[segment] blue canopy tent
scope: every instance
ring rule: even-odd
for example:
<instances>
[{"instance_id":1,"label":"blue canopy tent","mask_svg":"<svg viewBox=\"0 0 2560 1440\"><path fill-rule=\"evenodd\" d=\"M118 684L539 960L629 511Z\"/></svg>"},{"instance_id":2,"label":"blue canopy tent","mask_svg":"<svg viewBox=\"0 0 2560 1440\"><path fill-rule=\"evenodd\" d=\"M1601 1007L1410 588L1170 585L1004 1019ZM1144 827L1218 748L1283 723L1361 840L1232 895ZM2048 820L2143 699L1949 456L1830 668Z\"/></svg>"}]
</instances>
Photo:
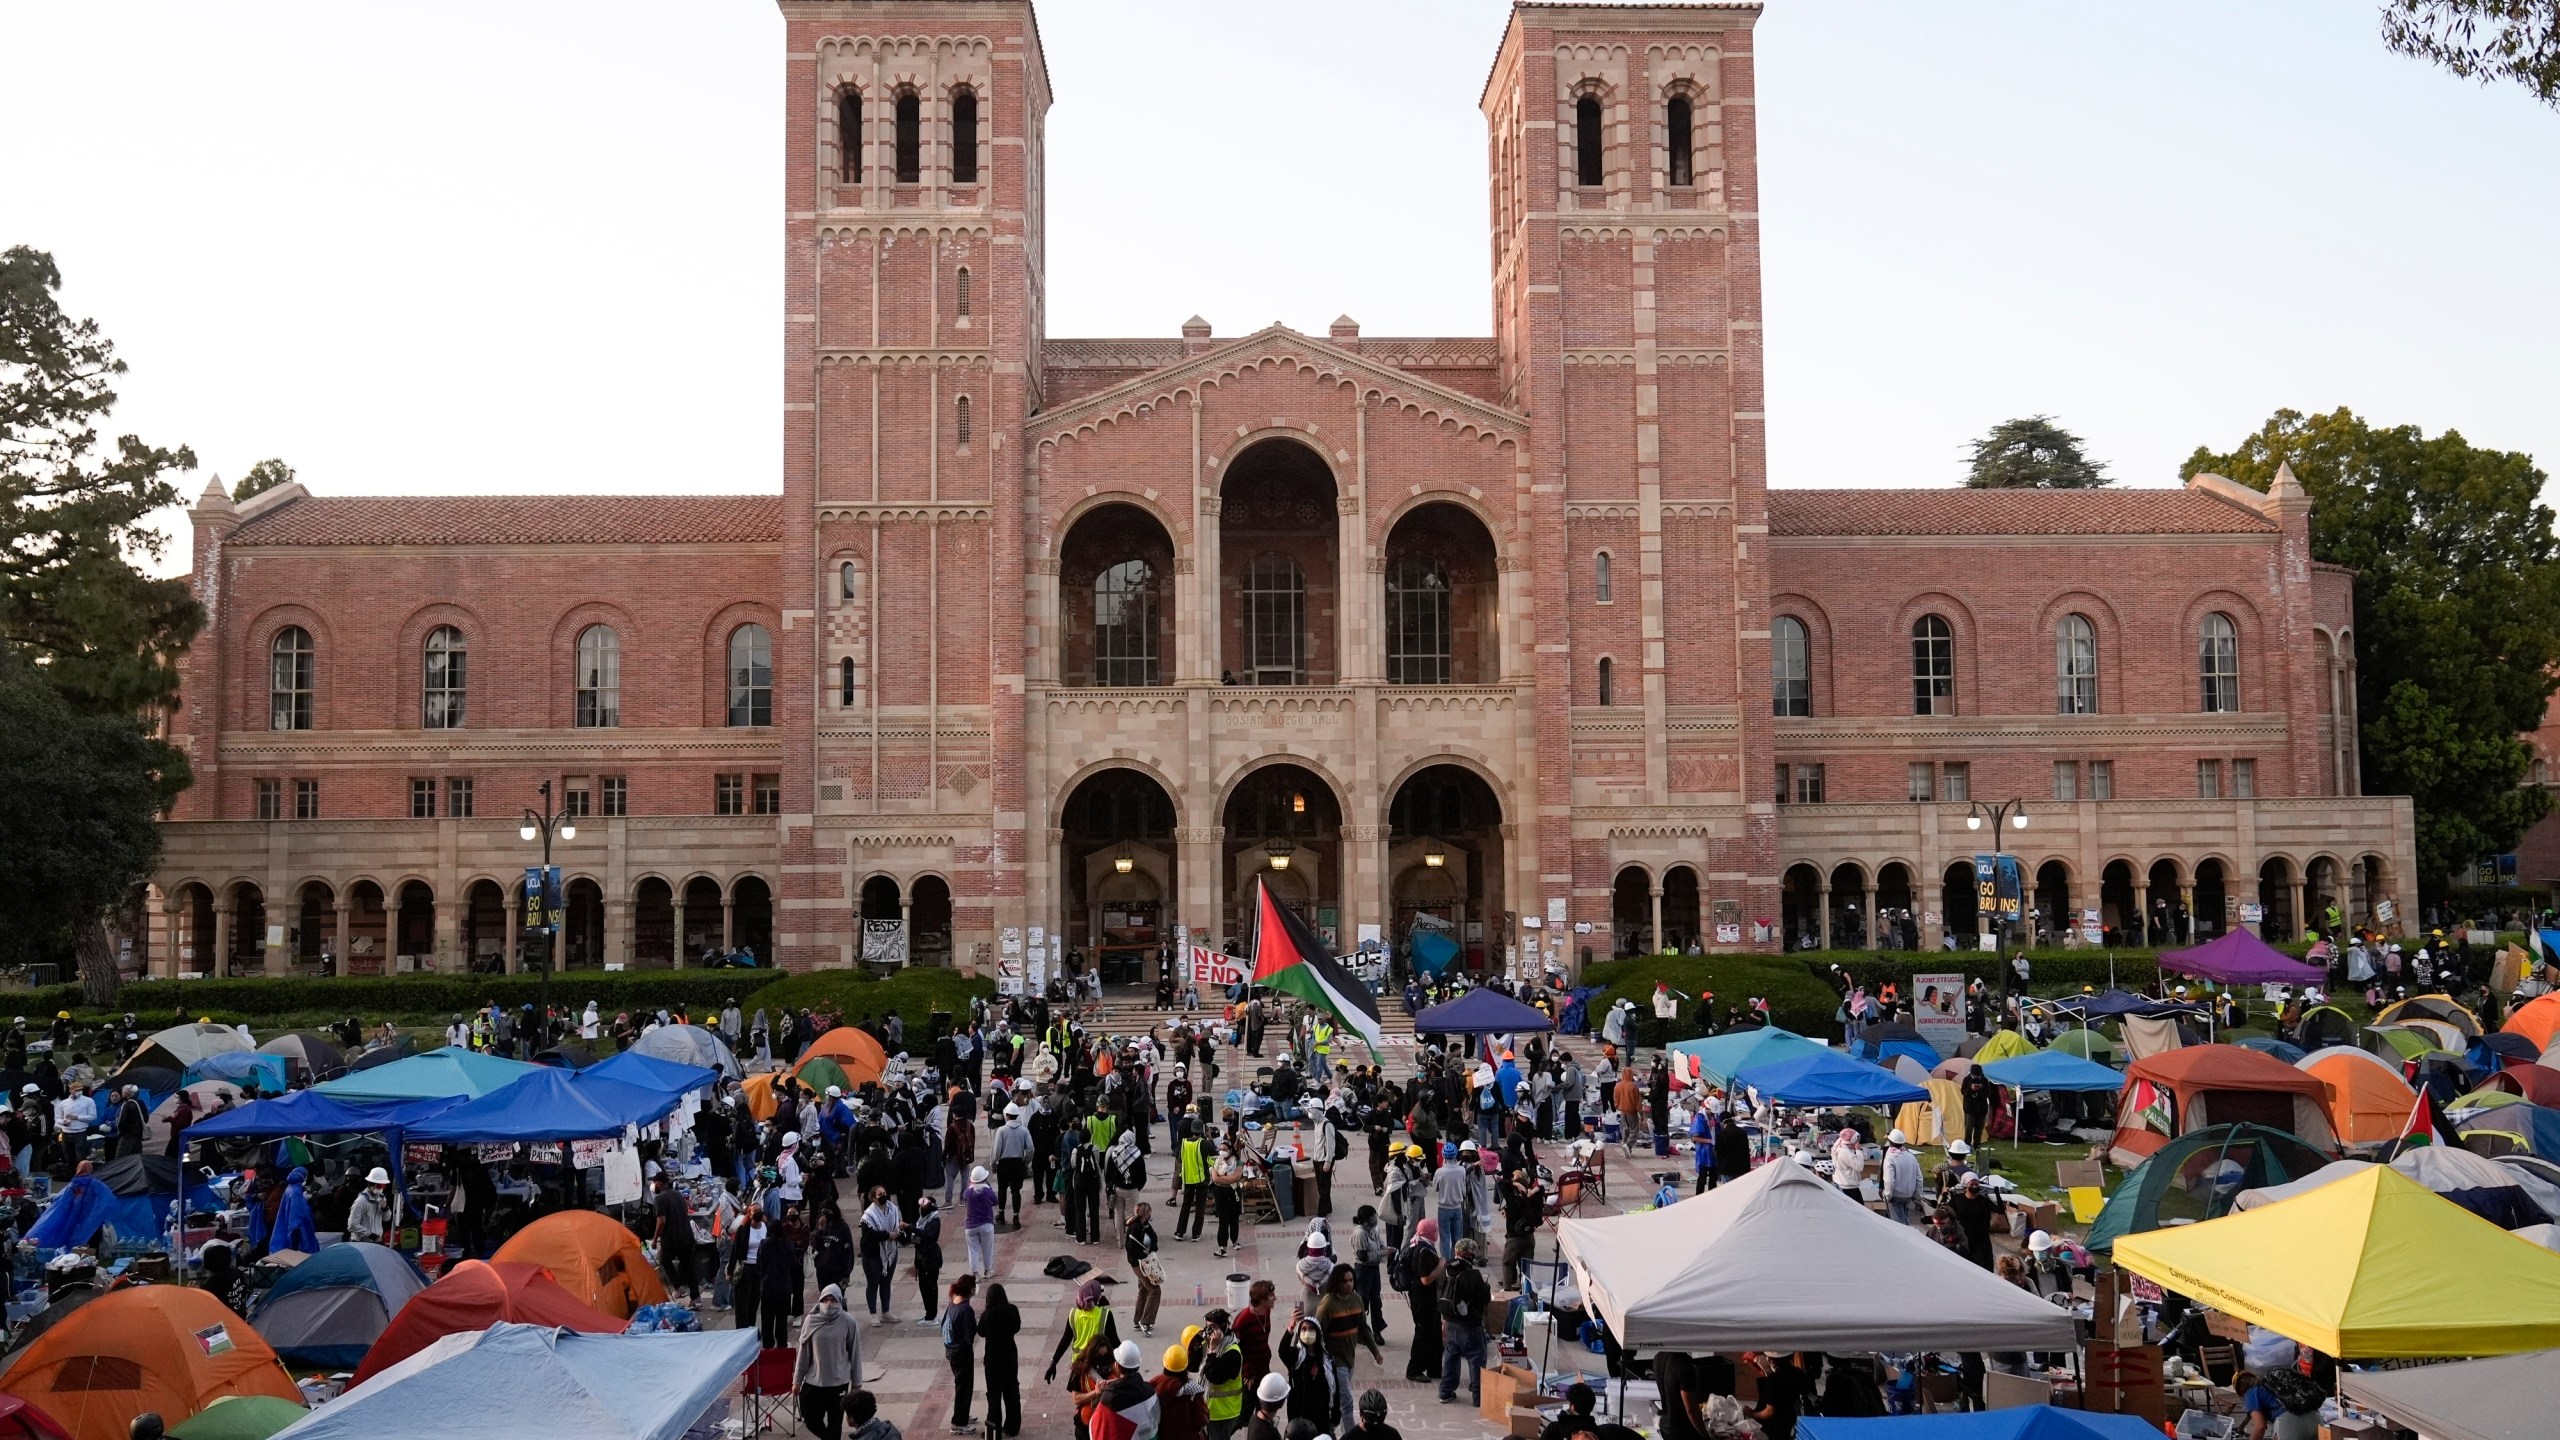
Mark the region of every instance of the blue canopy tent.
<instances>
[{"instance_id":1,"label":"blue canopy tent","mask_svg":"<svg viewBox=\"0 0 2560 1440\"><path fill-rule=\"evenodd\" d=\"M581 1072L586 1079L606 1079L679 1096L709 1089L720 1074L716 1069L672 1061L632 1050L619 1053Z\"/></svg>"},{"instance_id":2,"label":"blue canopy tent","mask_svg":"<svg viewBox=\"0 0 2560 1440\"><path fill-rule=\"evenodd\" d=\"M2123 1074L2107 1066L2066 1052L2044 1050L1983 1065L1980 1071L1996 1085L2022 1090L2080 1092L2121 1090L2125 1082Z\"/></svg>"},{"instance_id":3,"label":"blue canopy tent","mask_svg":"<svg viewBox=\"0 0 2560 1440\"><path fill-rule=\"evenodd\" d=\"M410 1100L459 1096L477 1098L506 1086L524 1074L544 1067L452 1047L446 1047L356 1072L312 1087L313 1092L344 1100Z\"/></svg>"},{"instance_id":4,"label":"blue canopy tent","mask_svg":"<svg viewBox=\"0 0 2560 1440\"><path fill-rule=\"evenodd\" d=\"M627 1126L652 1124L672 1113L679 1100L677 1095L582 1073L537 1066L516 1083L453 1108L413 1126L407 1133L411 1141L441 1143L541 1143L621 1135Z\"/></svg>"},{"instance_id":5,"label":"blue canopy tent","mask_svg":"<svg viewBox=\"0 0 2560 1440\"><path fill-rule=\"evenodd\" d=\"M463 1103L460 1097L407 1100L348 1101L310 1089L271 1099L254 1101L194 1122L187 1132L190 1140L209 1138L272 1138L301 1135L369 1133L400 1130L409 1124Z\"/></svg>"},{"instance_id":6,"label":"blue canopy tent","mask_svg":"<svg viewBox=\"0 0 2560 1440\"><path fill-rule=\"evenodd\" d=\"M2158 1430L2138 1416L2065 1410L2047 1405L1968 1413L1946 1413L1888 1418L1834 1418L1806 1416L1798 1422L1796 1434L1803 1440L2158 1440Z\"/></svg>"},{"instance_id":7,"label":"blue canopy tent","mask_svg":"<svg viewBox=\"0 0 2560 1440\"><path fill-rule=\"evenodd\" d=\"M1748 1065L1733 1076L1734 1083L1754 1090L1771 1102L1798 1107L1836 1105L1880 1107L1930 1099L1930 1092L1876 1065L1825 1049L1817 1054Z\"/></svg>"},{"instance_id":8,"label":"blue canopy tent","mask_svg":"<svg viewBox=\"0 0 2560 1440\"><path fill-rule=\"evenodd\" d=\"M2098 1020L2133 1015L2147 1017L2172 1016L2203 1018L2207 1013L2204 1008L2187 1002L2159 999L2118 989L2072 996L2048 1003L2047 1008L2056 1012L2083 1017L2092 1024Z\"/></svg>"},{"instance_id":9,"label":"blue canopy tent","mask_svg":"<svg viewBox=\"0 0 2560 1440\"><path fill-rule=\"evenodd\" d=\"M1695 1060L1702 1080L1713 1085L1727 1085L1741 1069L1780 1060L1832 1053L1828 1047L1787 1030L1775 1026L1729 1032L1701 1039L1678 1041L1667 1047L1671 1053Z\"/></svg>"},{"instance_id":10,"label":"blue canopy tent","mask_svg":"<svg viewBox=\"0 0 2560 1440\"><path fill-rule=\"evenodd\" d=\"M1546 1032L1553 1028L1550 1018L1535 1008L1491 989L1477 989L1459 998L1426 1008L1415 1017L1414 1028L1417 1034L1506 1034L1518 1032Z\"/></svg>"}]
</instances>

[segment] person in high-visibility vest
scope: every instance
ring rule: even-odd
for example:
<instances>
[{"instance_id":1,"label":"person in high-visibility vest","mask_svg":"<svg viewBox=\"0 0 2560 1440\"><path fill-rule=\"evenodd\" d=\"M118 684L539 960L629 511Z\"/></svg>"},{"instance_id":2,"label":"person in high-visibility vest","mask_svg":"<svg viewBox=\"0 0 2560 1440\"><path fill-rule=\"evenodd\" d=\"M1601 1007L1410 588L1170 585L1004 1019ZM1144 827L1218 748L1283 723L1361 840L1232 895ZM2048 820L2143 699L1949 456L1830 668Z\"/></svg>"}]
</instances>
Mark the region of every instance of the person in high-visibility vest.
<instances>
[{"instance_id":1,"label":"person in high-visibility vest","mask_svg":"<svg viewBox=\"0 0 2560 1440\"><path fill-rule=\"evenodd\" d=\"M1316 1071L1320 1075L1330 1078L1330 1057L1336 1029L1331 1022L1322 1018L1316 1018L1313 1028L1313 1041L1316 1058Z\"/></svg>"},{"instance_id":2,"label":"person in high-visibility vest","mask_svg":"<svg viewBox=\"0 0 2560 1440\"><path fill-rule=\"evenodd\" d=\"M1197 1241L1205 1225L1210 1204L1208 1163L1206 1147L1194 1124L1186 1122L1178 1154L1180 1193L1180 1203L1175 1230L1175 1239Z\"/></svg>"},{"instance_id":3,"label":"person in high-visibility vest","mask_svg":"<svg viewBox=\"0 0 2560 1440\"><path fill-rule=\"evenodd\" d=\"M1228 1440L1240 1426L1244 1412L1243 1356L1241 1346L1229 1331L1230 1316L1224 1309L1212 1309L1204 1317L1203 1349L1207 1357L1200 1371L1205 1390L1208 1440Z\"/></svg>"}]
</instances>

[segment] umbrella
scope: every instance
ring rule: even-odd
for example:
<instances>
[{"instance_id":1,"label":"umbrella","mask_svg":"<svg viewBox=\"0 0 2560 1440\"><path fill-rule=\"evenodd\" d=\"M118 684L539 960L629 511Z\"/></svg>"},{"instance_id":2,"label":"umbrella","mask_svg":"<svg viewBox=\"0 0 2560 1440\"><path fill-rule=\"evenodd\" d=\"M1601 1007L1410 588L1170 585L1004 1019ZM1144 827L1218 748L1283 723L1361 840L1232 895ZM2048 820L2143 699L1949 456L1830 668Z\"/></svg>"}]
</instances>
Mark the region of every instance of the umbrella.
<instances>
[{"instance_id":1,"label":"umbrella","mask_svg":"<svg viewBox=\"0 0 2560 1440\"><path fill-rule=\"evenodd\" d=\"M271 1396L256 1395L221 1396L201 1412L165 1432L173 1440L265 1440L310 1414L302 1405Z\"/></svg>"},{"instance_id":2,"label":"umbrella","mask_svg":"<svg viewBox=\"0 0 2560 1440\"><path fill-rule=\"evenodd\" d=\"M330 1078L344 1070L346 1062L343 1050L331 1038L312 1031L296 1031L272 1038L258 1047L262 1052L282 1055L303 1074L315 1081Z\"/></svg>"}]
</instances>

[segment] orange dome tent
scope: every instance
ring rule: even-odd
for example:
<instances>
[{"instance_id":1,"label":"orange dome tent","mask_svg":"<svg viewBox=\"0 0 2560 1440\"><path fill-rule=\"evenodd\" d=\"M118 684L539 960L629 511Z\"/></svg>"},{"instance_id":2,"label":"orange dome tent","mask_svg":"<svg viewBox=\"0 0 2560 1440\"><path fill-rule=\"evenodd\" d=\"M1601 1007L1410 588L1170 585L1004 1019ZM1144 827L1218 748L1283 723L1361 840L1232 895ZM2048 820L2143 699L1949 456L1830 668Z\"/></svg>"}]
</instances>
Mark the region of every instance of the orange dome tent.
<instances>
[{"instance_id":1,"label":"orange dome tent","mask_svg":"<svg viewBox=\"0 0 2560 1440\"><path fill-rule=\"evenodd\" d=\"M26 1342L0 1365L0 1390L42 1409L76 1440L126 1440L132 1420L146 1412L174 1419L191 1416L221 1397L240 1395L269 1396L301 1404L302 1395L275 1354L251 1326L204 1290L149 1284L62 1302L37 1319Z\"/></svg>"},{"instance_id":2,"label":"orange dome tent","mask_svg":"<svg viewBox=\"0 0 2560 1440\"><path fill-rule=\"evenodd\" d=\"M798 1063L820 1056L835 1057L857 1084L878 1080L885 1073L888 1057L882 1045L867 1033L852 1025L839 1024L818 1035Z\"/></svg>"},{"instance_id":3,"label":"orange dome tent","mask_svg":"<svg viewBox=\"0 0 2560 1440\"><path fill-rule=\"evenodd\" d=\"M2524 1036L2542 1049L2547 1050L2560 1038L2560 992L2553 992L2535 998L2516 1008L2501 1028L2505 1032Z\"/></svg>"},{"instance_id":4,"label":"orange dome tent","mask_svg":"<svg viewBox=\"0 0 2560 1440\"><path fill-rule=\"evenodd\" d=\"M2329 1085L2327 1112L2338 1141L2351 1145L2386 1142L2397 1138L2406 1127L2414 1104L2414 1091L2384 1065L2376 1065L2354 1053L2342 1053L2304 1062L2302 1070Z\"/></svg>"},{"instance_id":5,"label":"orange dome tent","mask_svg":"<svg viewBox=\"0 0 2560 1440\"><path fill-rule=\"evenodd\" d=\"M447 1334L482 1330L501 1321L534 1324L591 1333L621 1334L626 1325L580 1301L555 1281L545 1267L525 1263L464 1260L408 1301L368 1351L351 1384L359 1386L378 1372L411 1356Z\"/></svg>"},{"instance_id":6,"label":"orange dome tent","mask_svg":"<svg viewBox=\"0 0 2560 1440\"><path fill-rule=\"evenodd\" d=\"M611 1218L595 1211L561 1211L537 1219L505 1243L490 1259L500 1265L513 1261L546 1267L564 1291L587 1306L609 1317L626 1320L642 1306L662 1303L668 1298L658 1274L632 1232Z\"/></svg>"}]
</instances>

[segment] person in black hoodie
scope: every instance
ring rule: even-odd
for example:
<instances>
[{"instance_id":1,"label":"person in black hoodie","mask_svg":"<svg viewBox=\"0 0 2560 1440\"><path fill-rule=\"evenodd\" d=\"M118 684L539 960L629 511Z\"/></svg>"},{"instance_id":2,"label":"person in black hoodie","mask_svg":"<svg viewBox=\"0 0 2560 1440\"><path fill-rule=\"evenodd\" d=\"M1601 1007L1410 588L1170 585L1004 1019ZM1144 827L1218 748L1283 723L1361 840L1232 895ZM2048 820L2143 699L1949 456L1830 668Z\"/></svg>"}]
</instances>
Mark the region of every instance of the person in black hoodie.
<instances>
[{"instance_id":1,"label":"person in black hoodie","mask_svg":"<svg viewBox=\"0 0 2560 1440\"><path fill-rule=\"evenodd\" d=\"M920 1196L915 1220L906 1229L903 1237L914 1248L910 1263L917 1282L922 1310L919 1324L934 1325L939 1323L942 1296L938 1287L942 1258L941 1240L942 1216L936 1200L930 1195Z\"/></svg>"},{"instance_id":2,"label":"person in black hoodie","mask_svg":"<svg viewBox=\"0 0 2560 1440\"><path fill-rule=\"evenodd\" d=\"M982 1361L987 1391L986 1423L990 1440L1006 1440L1021 1433L1018 1339L1022 1327L1018 1309L1012 1305L1001 1282L988 1285L985 1301L975 1328L983 1347Z\"/></svg>"},{"instance_id":3,"label":"person in black hoodie","mask_svg":"<svg viewBox=\"0 0 2560 1440\"><path fill-rule=\"evenodd\" d=\"M763 1227L761 1247L756 1265L758 1288L758 1319L760 1342L768 1350L790 1345L792 1315L800 1306L804 1284L802 1256L792 1243L783 1225L774 1224Z\"/></svg>"},{"instance_id":4,"label":"person in black hoodie","mask_svg":"<svg viewBox=\"0 0 2560 1440\"><path fill-rule=\"evenodd\" d=\"M831 1284L841 1286L849 1280L855 1261L855 1240L840 1210L831 1205L819 1209L819 1224L811 1239L809 1260L814 1277L821 1287Z\"/></svg>"}]
</instances>

